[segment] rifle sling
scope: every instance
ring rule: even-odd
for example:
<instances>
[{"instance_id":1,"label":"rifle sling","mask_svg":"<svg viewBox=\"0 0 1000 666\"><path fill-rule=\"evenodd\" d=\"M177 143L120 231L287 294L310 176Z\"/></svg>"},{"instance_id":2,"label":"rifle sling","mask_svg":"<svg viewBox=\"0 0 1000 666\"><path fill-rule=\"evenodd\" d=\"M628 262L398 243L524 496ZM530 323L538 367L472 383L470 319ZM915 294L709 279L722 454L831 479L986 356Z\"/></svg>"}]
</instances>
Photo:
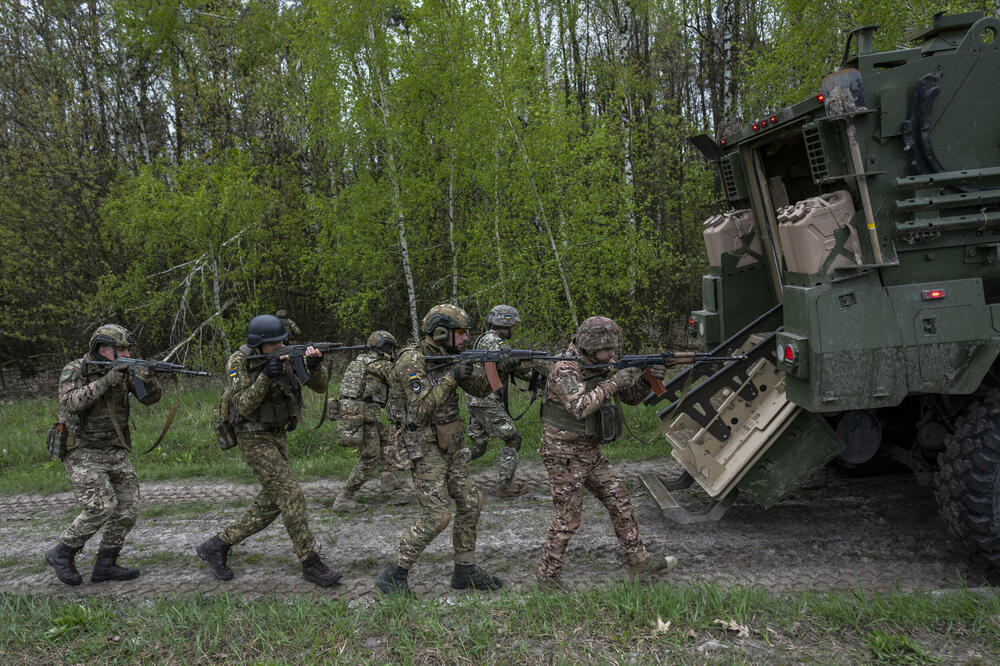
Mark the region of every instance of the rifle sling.
<instances>
[{"instance_id":1,"label":"rifle sling","mask_svg":"<svg viewBox=\"0 0 1000 666\"><path fill-rule=\"evenodd\" d=\"M157 448L164 438L172 424L179 406L180 399L179 392L179 381L176 374L174 374L174 389L175 399L167 418L156 441L148 449L142 452L144 455L150 453Z\"/></svg>"},{"instance_id":2,"label":"rifle sling","mask_svg":"<svg viewBox=\"0 0 1000 666\"><path fill-rule=\"evenodd\" d=\"M123 448L127 451L131 451L131 448L125 438L117 420L116 410L114 406L114 396L108 396L107 399L109 413L112 421L112 424ZM126 390L126 400L127 398L127 388Z\"/></svg>"}]
</instances>

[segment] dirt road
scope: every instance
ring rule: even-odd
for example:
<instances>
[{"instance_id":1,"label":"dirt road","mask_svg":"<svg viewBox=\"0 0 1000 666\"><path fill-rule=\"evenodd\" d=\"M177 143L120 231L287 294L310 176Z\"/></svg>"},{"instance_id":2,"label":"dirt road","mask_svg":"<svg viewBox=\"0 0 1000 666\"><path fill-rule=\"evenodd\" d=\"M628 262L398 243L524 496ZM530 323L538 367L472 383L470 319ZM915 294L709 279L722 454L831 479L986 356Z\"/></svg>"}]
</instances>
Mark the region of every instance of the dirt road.
<instances>
[{"instance_id":1,"label":"dirt road","mask_svg":"<svg viewBox=\"0 0 1000 666\"><path fill-rule=\"evenodd\" d=\"M679 527L664 520L637 475L652 470L666 477L678 472L674 464L659 462L621 463L618 467L633 491L642 536L650 549L674 553L681 563L669 580L680 582L754 583L776 591L849 589L908 590L983 585L989 574L979 562L968 557L947 533L938 515L931 491L918 486L909 475L849 478L825 469L769 512L740 499L718 524ZM77 511L71 494L0 496L0 591L75 597L95 595L148 597L187 593L216 594L226 590L248 596L270 594L321 595L362 600L374 597L373 579L417 513L404 492L394 496L374 494L378 488L370 484L359 498L370 507L360 514L342 515L329 510L341 482L305 483L312 525L324 558L344 572L344 585L323 591L303 580L280 521L234 550L229 561L237 577L226 584L214 580L194 553L194 547L240 513L256 491L255 487L230 483L144 483L141 516L122 555L123 563L140 566L143 576L132 582L91 584L70 588L57 581L41 555ZM545 532L553 515L542 465L525 462L520 473L532 489L528 495L509 501L495 497L492 470L476 475L486 499L479 530L479 563L515 588L533 584ZM574 587L623 578L624 565L604 509L590 496L585 502L583 525L571 543L564 579ZM448 587L451 547L450 528L433 543L411 574L411 584L421 596L438 597L456 593ZM97 544L96 538L78 558L80 571L88 578Z\"/></svg>"}]
</instances>

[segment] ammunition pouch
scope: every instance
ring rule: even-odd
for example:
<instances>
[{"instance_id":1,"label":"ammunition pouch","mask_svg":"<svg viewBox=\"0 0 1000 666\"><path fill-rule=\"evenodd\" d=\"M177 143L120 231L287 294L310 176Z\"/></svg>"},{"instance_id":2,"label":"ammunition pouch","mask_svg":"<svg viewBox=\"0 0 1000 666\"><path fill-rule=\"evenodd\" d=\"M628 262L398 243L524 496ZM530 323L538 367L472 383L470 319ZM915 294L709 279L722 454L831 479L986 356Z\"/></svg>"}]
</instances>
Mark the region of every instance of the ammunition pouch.
<instances>
[{"instance_id":1,"label":"ammunition pouch","mask_svg":"<svg viewBox=\"0 0 1000 666\"><path fill-rule=\"evenodd\" d=\"M340 419L341 411L340 400L336 398L329 398L326 404L326 416L327 420L334 421Z\"/></svg>"},{"instance_id":2,"label":"ammunition pouch","mask_svg":"<svg viewBox=\"0 0 1000 666\"><path fill-rule=\"evenodd\" d=\"M461 420L458 420L443 424L435 424L434 427L438 446L442 451L453 454L457 452L462 446L464 442L466 429L464 424Z\"/></svg>"},{"instance_id":3,"label":"ammunition pouch","mask_svg":"<svg viewBox=\"0 0 1000 666\"><path fill-rule=\"evenodd\" d=\"M610 443L616 440L623 434L624 426L624 416L621 407L616 403L604 404L597 413L597 431L596 436L600 444Z\"/></svg>"},{"instance_id":4,"label":"ammunition pouch","mask_svg":"<svg viewBox=\"0 0 1000 666\"><path fill-rule=\"evenodd\" d=\"M55 422L47 435L46 442L47 450L52 457L61 461L65 458L67 453L68 431L66 424L61 422Z\"/></svg>"},{"instance_id":5,"label":"ammunition pouch","mask_svg":"<svg viewBox=\"0 0 1000 666\"><path fill-rule=\"evenodd\" d=\"M598 443L603 444L612 442L622 435L624 427L624 420L622 410L618 404L605 404L596 412L582 419L578 419L574 416L559 403L551 401L542 402L541 411L542 422L554 428L589 438L596 439Z\"/></svg>"},{"instance_id":6,"label":"ammunition pouch","mask_svg":"<svg viewBox=\"0 0 1000 666\"><path fill-rule=\"evenodd\" d=\"M214 429L216 433L218 442L221 450L227 450L237 445L236 434L232 426L221 418L217 418L213 424Z\"/></svg>"},{"instance_id":7,"label":"ammunition pouch","mask_svg":"<svg viewBox=\"0 0 1000 666\"><path fill-rule=\"evenodd\" d=\"M362 401L352 398L340 398L340 414L338 420L338 445L345 447L357 447L363 443L364 433L364 416L365 406Z\"/></svg>"}]
</instances>

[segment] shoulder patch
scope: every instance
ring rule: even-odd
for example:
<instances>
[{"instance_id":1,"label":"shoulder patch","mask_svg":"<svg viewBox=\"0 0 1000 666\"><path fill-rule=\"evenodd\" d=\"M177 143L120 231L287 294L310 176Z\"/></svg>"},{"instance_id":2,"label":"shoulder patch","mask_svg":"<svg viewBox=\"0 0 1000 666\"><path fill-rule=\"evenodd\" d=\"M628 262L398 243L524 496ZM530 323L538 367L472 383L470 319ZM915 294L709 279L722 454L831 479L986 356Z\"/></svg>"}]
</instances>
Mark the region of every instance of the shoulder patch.
<instances>
[{"instance_id":1,"label":"shoulder patch","mask_svg":"<svg viewBox=\"0 0 1000 666\"><path fill-rule=\"evenodd\" d=\"M422 381L418 378L412 378L409 382L409 387L412 392L416 394L420 393L422 389ZM415 375L411 375L411 377L415 377Z\"/></svg>"},{"instance_id":2,"label":"shoulder patch","mask_svg":"<svg viewBox=\"0 0 1000 666\"><path fill-rule=\"evenodd\" d=\"M70 381L73 375L73 367L68 366L63 369L58 381L63 382Z\"/></svg>"}]
</instances>

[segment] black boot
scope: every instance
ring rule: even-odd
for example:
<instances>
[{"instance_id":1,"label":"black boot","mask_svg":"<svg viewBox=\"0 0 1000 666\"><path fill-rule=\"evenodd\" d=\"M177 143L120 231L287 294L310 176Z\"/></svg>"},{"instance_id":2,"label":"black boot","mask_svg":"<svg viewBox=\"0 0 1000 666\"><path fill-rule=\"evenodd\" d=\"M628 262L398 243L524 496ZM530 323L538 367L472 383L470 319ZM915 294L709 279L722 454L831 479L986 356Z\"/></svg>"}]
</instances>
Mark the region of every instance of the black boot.
<instances>
[{"instance_id":1,"label":"black boot","mask_svg":"<svg viewBox=\"0 0 1000 666\"><path fill-rule=\"evenodd\" d=\"M72 548L60 542L56 546L46 551L45 558L49 565L53 566L56 574L60 581L65 584L73 586L80 585L83 579L76 568L74 558L81 548Z\"/></svg>"},{"instance_id":2,"label":"black boot","mask_svg":"<svg viewBox=\"0 0 1000 666\"><path fill-rule=\"evenodd\" d=\"M414 596L408 584L408 570L403 568L397 564L391 563L384 568L377 578L375 584L377 588L386 594L401 593L407 596Z\"/></svg>"},{"instance_id":3,"label":"black boot","mask_svg":"<svg viewBox=\"0 0 1000 666\"><path fill-rule=\"evenodd\" d=\"M118 556L120 552L121 548L99 549L91 577L91 583L103 582L109 580L122 581L131 580L136 578L141 574L138 569L119 566L116 562Z\"/></svg>"},{"instance_id":4,"label":"black boot","mask_svg":"<svg viewBox=\"0 0 1000 666\"><path fill-rule=\"evenodd\" d=\"M502 588L502 580L477 568L476 565L462 565L456 564L451 581L451 587L455 589L468 589L485 590L490 591Z\"/></svg>"},{"instance_id":5,"label":"black boot","mask_svg":"<svg viewBox=\"0 0 1000 666\"><path fill-rule=\"evenodd\" d=\"M232 570L227 565L227 557L231 546L221 540L218 535L214 535L213 537L197 546L196 551L199 557L208 563L214 576L220 580L227 581L232 579L234 575Z\"/></svg>"},{"instance_id":6,"label":"black boot","mask_svg":"<svg viewBox=\"0 0 1000 666\"><path fill-rule=\"evenodd\" d=\"M337 583L343 575L340 572L329 568L320 558L314 550L302 563L303 578L322 587L329 587Z\"/></svg>"}]
</instances>

